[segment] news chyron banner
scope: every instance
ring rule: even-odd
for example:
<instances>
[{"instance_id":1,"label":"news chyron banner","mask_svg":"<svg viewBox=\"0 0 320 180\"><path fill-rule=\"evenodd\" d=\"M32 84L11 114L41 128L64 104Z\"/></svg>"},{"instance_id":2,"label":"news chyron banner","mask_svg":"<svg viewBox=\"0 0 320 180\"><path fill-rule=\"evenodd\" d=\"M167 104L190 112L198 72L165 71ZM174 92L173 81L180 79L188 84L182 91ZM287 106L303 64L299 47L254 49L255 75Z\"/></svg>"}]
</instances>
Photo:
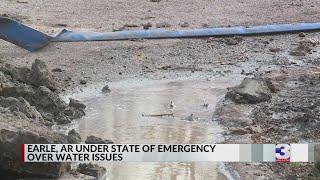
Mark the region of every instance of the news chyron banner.
<instances>
[{"instance_id":1,"label":"news chyron banner","mask_svg":"<svg viewBox=\"0 0 320 180\"><path fill-rule=\"evenodd\" d=\"M113 161L136 162L203 162L207 161L222 162L314 162L316 157L315 148L315 144L21 144L21 157L23 162L90 162Z\"/></svg>"}]
</instances>

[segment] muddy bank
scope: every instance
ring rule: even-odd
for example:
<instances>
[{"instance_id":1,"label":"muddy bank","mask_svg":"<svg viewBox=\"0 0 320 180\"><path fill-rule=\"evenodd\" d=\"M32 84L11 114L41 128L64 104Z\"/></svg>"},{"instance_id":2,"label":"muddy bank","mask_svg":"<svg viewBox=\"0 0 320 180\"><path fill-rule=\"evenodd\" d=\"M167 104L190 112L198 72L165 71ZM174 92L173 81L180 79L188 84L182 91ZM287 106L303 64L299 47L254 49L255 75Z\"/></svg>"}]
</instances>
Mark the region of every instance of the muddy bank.
<instances>
[{"instance_id":1,"label":"muddy bank","mask_svg":"<svg viewBox=\"0 0 320 180\"><path fill-rule=\"evenodd\" d=\"M310 67L288 68L283 68L279 70L270 71L263 73L256 78L252 79L244 79L240 86L231 88L226 97L216 112L220 123L227 127L226 143L259 143L263 144L272 143L319 143L319 106L320 102L319 98L320 86L320 71L319 67ZM287 179L295 179L299 178L306 179L319 179L319 169L312 163L278 164L280 163L248 163L244 164L234 163L229 164L235 169L243 179L264 179L268 178ZM256 80L264 86L254 86ZM259 96L268 97L262 100ZM265 87L269 88L263 90Z\"/></svg>"}]
</instances>

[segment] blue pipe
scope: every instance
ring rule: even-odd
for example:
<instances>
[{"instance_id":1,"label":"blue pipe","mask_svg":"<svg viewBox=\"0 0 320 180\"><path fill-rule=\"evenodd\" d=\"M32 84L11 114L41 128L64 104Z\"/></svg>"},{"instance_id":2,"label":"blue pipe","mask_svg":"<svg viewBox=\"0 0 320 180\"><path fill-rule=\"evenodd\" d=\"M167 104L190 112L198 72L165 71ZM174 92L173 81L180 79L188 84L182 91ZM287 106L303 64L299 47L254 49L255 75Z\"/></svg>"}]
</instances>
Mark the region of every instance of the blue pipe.
<instances>
[{"instance_id":1,"label":"blue pipe","mask_svg":"<svg viewBox=\"0 0 320 180\"><path fill-rule=\"evenodd\" d=\"M241 26L240 27L220 28L193 29L189 30L167 30L163 29L151 30L140 30L128 31L108 32L104 32L100 33L96 32L82 32L63 30L56 35L52 40L58 42L91 41L101 41L116 40L139 39L146 39L169 38L180 38L199 37L222 36L247 35L270 34L281 33L285 33L307 31L315 31L320 30L320 23L300 23L298 24L292 24L270 25L249 27L245 27Z\"/></svg>"},{"instance_id":2,"label":"blue pipe","mask_svg":"<svg viewBox=\"0 0 320 180\"><path fill-rule=\"evenodd\" d=\"M66 42L89 41L103 41L116 40L139 39L173 38L207 37L213 36L216 37L226 36L245 35L271 34L280 33L286 33L306 31L320 31L320 23L309 23L289 24L271 25L247 27L239 26L241 27L219 28L193 29L189 30L168 30L164 29L148 30L123 31L113 32L86 32L70 31L63 29L55 34L53 35L48 35L8 18L0 16L0 38L6 41L10 42L27 50L33 52L47 45L52 42Z\"/></svg>"}]
</instances>

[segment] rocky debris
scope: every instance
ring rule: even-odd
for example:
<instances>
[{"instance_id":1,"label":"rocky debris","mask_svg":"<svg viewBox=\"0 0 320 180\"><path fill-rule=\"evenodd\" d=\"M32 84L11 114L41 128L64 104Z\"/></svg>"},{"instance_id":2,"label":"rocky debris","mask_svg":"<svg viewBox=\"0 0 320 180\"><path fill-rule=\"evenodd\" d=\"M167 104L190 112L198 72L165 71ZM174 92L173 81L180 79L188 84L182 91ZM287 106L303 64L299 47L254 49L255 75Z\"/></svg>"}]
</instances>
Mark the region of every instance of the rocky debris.
<instances>
[{"instance_id":1,"label":"rocky debris","mask_svg":"<svg viewBox=\"0 0 320 180\"><path fill-rule=\"evenodd\" d=\"M203 24L202 25L203 28L208 28L209 26L209 25L205 23Z\"/></svg>"},{"instance_id":2,"label":"rocky debris","mask_svg":"<svg viewBox=\"0 0 320 180\"><path fill-rule=\"evenodd\" d=\"M4 74L8 75L12 79L20 82L27 83L30 71L30 69L26 67L18 67L8 64L3 65L5 66L0 67L0 71Z\"/></svg>"},{"instance_id":3,"label":"rocky debris","mask_svg":"<svg viewBox=\"0 0 320 180\"><path fill-rule=\"evenodd\" d=\"M87 81L83 79L82 78L79 82L81 83L79 84L87 84Z\"/></svg>"},{"instance_id":4,"label":"rocky debris","mask_svg":"<svg viewBox=\"0 0 320 180\"><path fill-rule=\"evenodd\" d=\"M305 37L307 35L303 32L300 32L299 35L299 37Z\"/></svg>"},{"instance_id":5,"label":"rocky debris","mask_svg":"<svg viewBox=\"0 0 320 180\"><path fill-rule=\"evenodd\" d=\"M86 107L87 106L80 101L72 98L69 98L70 101L69 106L72 107L76 108L79 109L77 108L81 109L85 109Z\"/></svg>"},{"instance_id":6,"label":"rocky debris","mask_svg":"<svg viewBox=\"0 0 320 180\"><path fill-rule=\"evenodd\" d=\"M51 72L63 72L61 68L55 68L51 70L53 71Z\"/></svg>"},{"instance_id":7,"label":"rocky debris","mask_svg":"<svg viewBox=\"0 0 320 180\"><path fill-rule=\"evenodd\" d=\"M54 122L58 124L66 124L70 123L72 119L79 118L79 116L81 116L85 115L83 109L76 109L67 105L59 96L59 95L53 92L49 89L47 87L41 86L40 86L37 92L38 97L36 101L35 102L37 108L42 115L45 119L51 122Z\"/></svg>"},{"instance_id":8,"label":"rocky debris","mask_svg":"<svg viewBox=\"0 0 320 180\"><path fill-rule=\"evenodd\" d=\"M272 98L267 102L261 103L251 106L233 103L226 98L218 107L217 111L219 122L229 128L231 133L227 140L227 143L241 142L244 143L268 143L272 144L277 143L298 143L302 140L306 142L318 142L319 136L319 121L320 113L319 109L320 101L319 103L320 76L319 69L312 67L294 67L270 72L262 76L265 80L267 78L274 83L282 83L281 91L274 94ZM315 163L315 166L308 164L298 164L294 167L283 164L264 164L265 167L273 172L277 172L277 179L304 179L306 178L319 179L319 171L320 163ZM245 112L245 117L252 122L243 124L243 118L238 118ZM241 107L251 107L252 111L241 109ZM303 80L298 77L304 76ZM310 84L311 80L314 83ZM245 141L242 140L248 137Z\"/></svg>"},{"instance_id":9,"label":"rocky debris","mask_svg":"<svg viewBox=\"0 0 320 180\"><path fill-rule=\"evenodd\" d=\"M259 78L244 78L240 85L235 87L231 88L230 89L226 95L226 98L230 98L231 99L237 103L249 103L253 104L261 102L270 100L271 98L271 93L266 83L263 79Z\"/></svg>"},{"instance_id":10,"label":"rocky debris","mask_svg":"<svg viewBox=\"0 0 320 180\"><path fill-rule=\"evenodd\" d=\"M179 25L182 27L189 27L191 25L187 22L184 22Z\"/></svg>"},{"instance_id":11,"label":"rocky debris","mask_svg":"<svg viewBox=\"0 0 320 180\"><path fill-rule=\"evenodd\" d=\"M318 42L320 41L317 41L313 39L306 38L298 42L299 44L311 47L312 45L314 47L315 46L320 43Z\"/></svg>"},{"instance_id":12,"label":"rocky debris","mask_svg":"<svg viewBox=\"0 0 320 180\"><path fill-rule=\"evenodd\" d=\"M279 48L269 48L269 51L272 52L280 52L282 50Z\"/></svg>"},{"instance_id":13,"label":"rocky debris","mask_svg":"<svg viewBox=\"0 0 320 180\"><path fill-rule=\"evenodd\" d=\"M93 136L88 136L86 140L85 141L86 144L113 144L115 143L111 140L104 140L101 138L100 138Z\"/></svg>"},{"instance_id":14,"label":"rocky debris","mask_svg":"<svg viewBox=\"0 0 320 180\"><path fill-rule=\"evenodd\" d=\"M100 179L105 175L107 171L106 168L98 166L97 164L86 163L82 163L78 165L77 170L80 173L91 176L96 177L96 179Z\"/></svg>"},{"instance_id":15,"label":"rocky debris","mask_svg":"<svg viewBox=\"0 0 320 180\"><path fill-rule=\"evenodd\" d=\"M15 67L10 65L0 66L1 71L0 72L0 96L7 98L4 102L5 103L10 100L11 104L16 104L16 106L4 106L10 108L12 112L25 114L27 117L40 120L42 119L46 120L48 124L52 123L65 124L70 123L72 119L79 118L85 115L84 109L84 105L79 102L75 101L70 106L64 102L56 92L54 92L49 88L39 84L48 84L52 87L54 86L52 81L53 77L46 68L46 65L42 61L36 60L33 64L30 73L30 79L24 81L29 83L32 75L39 75L38 80L43 83L38 83L34 86L25 83L21 83L23 78L17 75L11 75L14 74L20 74L14 72L20 72L21 76L25 71L17 71Z\"/></svg>"},{"instance_id":16,"label":"rocky debris","mask_svg":"<svg viewBox=\"0 0 320 180\"><path fill-rule=\"evenodd\" d=\"M57 86L53 76L49 71L45 63L36 59L32 65L31 70L25 67L16 67L8 64L4 65L0 65L0 152L0 169L6 171L13 171L18 174L31 175L39 177L43 177L56 178L62 175L70 169L70 163L21 163L20 148L21 144L38 144L81 143L81 137L76 131L72 130L67 135L59 135L55 133L48 127L55 123L60 124L65 124L70 123L72 119L85 115L85 105L77 100L71 99L69 105L64 102L56 92ZM53 70L59 72L61 70Z\"/></svg>"},{"instance_id":17,"label":"rocky debris","mask_svg":"<svg viewBox=\"0 0 320 180\"><path fill-rule=\"evenodd\" d=\"M205 103L200 106L207 108L209 107L209 103Z\"/></svg>"},{"instance_id":18,"label":"rocky debris","mask_svg":"<svg viewBox=\"0 0 320 180\"><path fill-rule=\"evenodd\" d=\"M12 97L7 97L7 98L0 96L0 106L1 106L5 108L10 108L8 109L12 112L21 113L20 116L20 117L27 116L24 118L30 118L34 119L38 121L43 121L42 115L37 111L35 107L31 106L23 97L16 98Z\"/></svg>"},{"instance_id":19,"label":"rocky debris","mask_svg":"<svg viewBox=\"0 0 320 180\"><path fill-rule=\"evenodd\" d=\"M45 86L51 90L54 91L57 89L57 84L53 76L49 70L47 69L47 65L42 61L38 59L36 59L34 63L32 65L30 72L30 76L28 80L29 84L36 87L43 86Z\"/></svg>"},{"instance_id":20,"label":"rocky debris","mask_svg":"<svg viewBox=\"0 0 320 180\"><path fill-rule=\"evenodd\" d=\"M113 30L113 32L122 31L126 28L122 26L123 27L117 27L113 28L112 32Z\"/></svg>"},{"instance_id":21,"label":"rocky debris","mask_svg":"<svg viewBox=\"0 0 320 180\"><path fill-rule=\"evenodd\" d=\"M68 132L68 134L67 139L70 144L80 144L78 143L82 142L80 134L73 129L72 130Z\"/></svg>"},{"instance_id":22,"label":"rocky debris","mask_svg":"<svg viewBox=\"0 0 320 180\"><path fill-rule=\"evenodd\" d=\"M236 45L240 43L243 39L243 37L239 36L235 36L231 38L225 38L224 40L226 45Z\"/></svg>"},{"instance_id":23,"label":"rocky debris","mask_svg":"<svg viewBox=\"0 0 320 180\"><path fill-rule=\"evenodd\" d=\"M239 42L232 38L227 38L229 39L225 39L226 46L227 45L235 45L239 44Z\"/></svg>"},{"instance_id":24,"label":"rocky debris","mask_svg":"<svg viewBox=\"0 0 320 180\"><path fill-rule=\"evenodd\" d=\"M301 45L295 49L291 51L290 52L289 54L293 56L305 56L312 50L306 46Z\"/></svg>"},{"instance_id":25,"label":"rocky debris","mask_svg":"<svg viewBox=\"0 0 320 180\"><path fill-rule=\"evenodd\" d=\"M143 28L144 29L148 29L152 27L152 25L149 21L148 23L142 24Z\"/></svg>"},{"instance_id":26,"label":"rocky debris","mask_svg":"<svg viewBox=\"0 0 320 180\"><path fill-rule=\"evenodd\" d=\"M44 114L45 119L53 123L54 123L58 124L63 125L71 123L71 119L67 116L62 115L58 116L53 116L50 114Z\"/></svg>"},{"instance_id":27,"label":"rocky debris","mask_svg":"<svg viewBox=\"0 0 320 180\"><path fill-rule=\"evenodd\" d=\"M158 23L156 24L156 28L168 28L172 26L168 23L162 22L164 23Z\"/></svg>"},{"instance_id":28,"label":"rocky debris","mask_svg":"<svg viewBox=\"0 0 320 180\"><path fill-rule=\"evenodd\" d=\"M137 24L125 24L124 27L135 28L140 26Z\"/></svg>"},{"instance_id":29,"label":"rocky debris","mask_svg":"<svg viewBox=\"0 0 320 180\"><path fill-rule=\"evenodd\" d=\"M169 105L168 104L168 109L174 109L175 108L175 104L171 101Z\"/></svg>"},{"instance_id":30,"label":"rocky debris","mask_svg":"<svg viewBox=\"0 0 320 180\"><path fill-rule=\"evenodd\" d=\"M1 96L10 97L8 96L17 97L23 96L26 100L30 101L29 100L33 99L34 95L35 95L35 91L31 86L24 84L20 84L14 85L14 83L12 82L8 82L4 84L2 84L2 87L0 93Z\"/></svg>"},{"instance_id":31,"label":"rocky debris","mask_svg":"<svg viewBox=\"0 0 320 180\"><path fill-rule=\"evenodd\" d=\"M247 130L251 133L253 134L256 133L262 133L263 131L260 126L250 126L245 129Z\"/></svg>"},{"instance_id":32,"label":"rocky debris","mask_svg":"<svg viewBox=\"0 0 320 180\"><path fill-rule=\"evenodd\" d=\"M39 106L43 108L50 109L52 110L50 111L56 112L57 110L53 108L64 109L67 107L67 106L65 102L59 97L59 95L53 92L48 88L45 86L40 86L37 91L37 93L36 93L38 97L36 102L37 106Z\"/></svg>"},{"instance_id":33,"label":"rocky debris","mask_svg":"<svg viewBox=\"0 0 320 180\"><path fill-rule=\"evenodd\" d=\"M268 87L272 93L275 93L279 91L283 87L283 83L282 82L286 80L288 78L288 74L285 70L281 69L280 71L276 71L268 72L264 75L264 79Z\"/></svg>"},{"instance_id":34,"label":"rocky debris","mask_svg":"<svg viewBox=\"0 0 320 180\"><path fill-rule=\"evenodd\" d=\"M10 82L5 75L0 71L0 92L2 92L4 88L5 89L12 88L14 86L12 82L11 84L11 80Z\"/></svg>"},{"instance_id":35,"label":"rocky debris","mask_svg":"<svg viewBox=\"0 0 320 180\"><path fill-rule=\"evenodd\" d=\"M111 91L108 85L107 85L103 87L102 90L103 93L110 93Z\"/></svg>"},{"instance_id":36,"label":"rocky debris","mask_svg":"<svg viewBox=\"0 0 320 180\"><path fill-rule=\"evenodd\" d=\"M310 39L305 39L301 41L299 41L299 45L288 53L291 55L294 56L306 56L306 55L311 53L312 49L312 47L316 46L318 43Z\"/></svg>"},{"instance_id":37,"label":"rocky debris","mask_svg":"<svg viewBox=\"0 0 320 180\"><path fill-rule=\"evenodd\" d=\"M186 120L191 121L197 121L199 118L195 116L193 115L195 114L192 114L186 118Z\"/></svg>"},{"instance_id":38,"label":"rocky debris","mask_svg":"<svg viewBox=\"0 0 320 180\"><path fill-rule=\"evenodd\" d=\"M244 128L231 128L229 129L230 133L230 134L237 135L243 135L248 133L248 131Z\"/></svg>"},{"instance_id":39,"label":"rocky debris","mask_svg":"<svg viewBox=\"0 0 320 180\"><path fill-rule=\"evenodd\" d=\"M266 84L270 90L272 92L270 93L275 93L279 91L280 90L280 86L282 86L277 83L273 81L269 78L264 78L266 83Z\"/></svg>"},{"instance_id":40,"label":"rocky debris","mask_svg":"<svg viewBox=\"0 0 320 180\"><path fill-rule=\"evenodd\" d=\"M0 169L10 171L19 174L23 174L35 176L42 176L51 178L55 178L59 177L65 173L70 169L70 163L25 163L21 161L21 144L54 144L67 143L67 140L61 136L55 133L49 128L42 124L43 123L36 122L28 118L22 118L11 113L3 111L1 111L0 116Z\"/></svg>"}]
</instances>

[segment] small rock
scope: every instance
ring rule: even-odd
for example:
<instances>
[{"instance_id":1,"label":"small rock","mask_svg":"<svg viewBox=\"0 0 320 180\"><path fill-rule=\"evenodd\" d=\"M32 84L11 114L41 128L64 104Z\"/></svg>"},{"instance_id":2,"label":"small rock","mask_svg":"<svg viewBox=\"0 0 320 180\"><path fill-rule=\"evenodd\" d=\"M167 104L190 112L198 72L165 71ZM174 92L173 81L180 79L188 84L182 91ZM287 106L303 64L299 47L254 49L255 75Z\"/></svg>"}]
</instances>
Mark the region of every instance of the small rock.
<instances>
[{"instance_id":1,"label":"small rock","mask_svg":"<svg viewBox=\"0 0 320 180\"><path fill-rule=\"evenodd\" d=\"M80 82L80 84L87 84L87 81L83 79L81 79Z\"/></svg>"},{"instance_id":2,"label":"small rock","mask_svg":"<svg viewBox=\"0 0 320 180\"><path fill-rule=\"evenodd\" d=\"M96 179L100 179L105 175L107 170L106 169L106 168L98 166L99 165L88 163L82 163L78 165L77 170L80 173L91 176L96 177Z\"/></svg>"},{"instance_id":3,"label":"small rock","mask_svg":"<svg viewBox=\"0 0 320 180\"><path fill-rule=\"evenodd\" d=\"M225 41L226 44L229 45L236 45L240 43L236 40L237 39L232 38L226 38Z\"/></svg>"},{"instance_id":4,"label":"small rock","mask_svg":"<svg viewBox=\"0 0 320 180\"><path fill-rule=\"evenodd\" d=\"M172 26L168 23L157 23L156 26L158 28L167 28Z\"/></svg>"},{"instance_id":5,"label":"small rock","mask_svg":"<svg viewBox=\"0 0 320 180\"><path fill-rule=\"evenodd\" d=\"M261 102L270 100L271 98L271 93L266 83L263 79L255 78L244 78L244 79L239 86L234 87L226 94L226 98L229 98L233 100L237 103L251 103L253 104Z\"/></svg>"},{"instance_id":6,"label":"small rock","mask_svg":"<svg viewBox=\"0 0 320 180\"><path fill-rule=\"evenodd\" d=\"M56 68L52 69L52 72L62 72L62 69L60 68Z\"/></svg>"},{"instance_id":7,"label":"small rock","mask_svg":"<svg viewBox=\"0 0 320 180\"><path fill-rule=\"evenodd\" d=\"M161 2L161 0L150 0L150 2Z\"/></svg>"},{"instance_id":8,"label":"small rock","mask_svg":"<svg viewBox=\"0 0 320 180\"><path fill-rule=\"evenodd\" d=\"M262 130L260 126L254 126L250 127L247 127L246 130L247 130L251 133L253 134L254 133L262 133Z\"/></svg>"},{"instance_id":9,"label":"small rock","mask_svg":"<svg viewBox=\"0 0 320 180\"><path fill-rule=\"evenodd\" d=\"M320 43L318 42L320 41L317 41L313 39L305 38L307 39L304 39L300 41L299 40L299 44L307 46L314 46Z\"/></svg>"},{"instance_id":10,"label":"small rock","mask_svg":"<svg viewBox=\"0 0 320 180\"><path fill-rule=\"evenodd\" d=\"M274 93L278 92L280 89L278 88L276 83L274 82L269 78L265 78L266 83L271 92Z\"/></svg>"},{"instance_id":11,"label":"small rock","mask_svg":"<svg viewBox=\"0 0 320 180\"><path fill-rule=\"evenodd\" d=\"M209 108L209 103L205 103L200 106L202 106L207 108L208 106Z\"/></svg>"},{"instance_id":12,"label":"small rock","mask_svg":"<svg viewBox=\"0 0 320 180\"><path fill-rule=\"evenodd\" d=\"M305 37L307 35L303 32L300 32L299 35L299 37Z\"/></svg>"},{"instance_id":13,"label":"small rock","mask_svg":"<svg viewBox=\"0 0 320 180\"><path fill-rule=\"evenodd\" d=\"M135 24L125 24L124 27L135 28L135 27L139 27L139 25Z\"/></svg>"},{"instance_id":14,"label":"small rock","mask_svg":"<svg viewBox=\"0 0 320 180\"><path fill-rule=\"evenodd\" d=\"M186 120L191 121L197 121L198 119L198 117L197 117L192 114L190 116L186 118Z\"/></svg>"},{"instance_id":15,"label":"small rock","mask_svg":"<svg viewBox=\"0 0 320 180\"><path fill-rule=\"evenodd\" d=\"M171 101L168 107L168 109L173 109L175 106L175 104Z\"/></svg>"},{"instance_id":16,"label":"small rock","mask_svg":"<svg viewBox=\"0 0 320 180\"><path fill-rule=\"evenodd\" d=\"M69 98L70 101L69 106L72 107L81 109L85 109L86 107L87 106L80 101L72 98Z\"/></svg>"},{"instance_id":17,"label":"small rock","mask_svg":"<svg viewBox=\"0 0 320 180\"><path fill-rule=\"evenodd\" d=\"M269 51L274 52L280 52L282 50L279 48L270 48Z\"/></svg>"},{"instance_id":18,"label":"small rock","mask_svg":"<svg viewBox=\"0 0 320 180\"><path fill-rule=\"evenodd\" d=\"M107 85L103 87L102 90L103 93L110 93L111 91L108 85Z\"/></svg>"},{"instance_id":19,"label":"small rock","mask_svg":"<svg viewBox=\"0 0 320 180\"><path fill-rule=\"evenodd\" d=\"M42 61L38 59L36 59L34 63L33 63L30 71L29 84L37 87L41 86L45 86L51 90L54 91L57 89L56 83L52 75L47 68L46 64Z\"/></svg>"},{"instance_id":20,"label":"small rock","mask_svg":"<svg viewBox=\"0 0 320 180\"><path fill-rule=\"evenodd\" d=\"M179 25L182 27L189 27L191 25L187 22L185 22Z\"/></svg>"},{"instance_id":21,"label":"small rock","mask_svg":"<svg viewBox=\"0 0 320 180\"><path fill-rule=\"evenodd\" d=\"M234 135L243 135L248 133L245 129L241 128L232 128L231 130L230 128L230 133Z\"/></svg>"},{"instance_id":22,"label":"small rock","mask_svg":"<svg viewBox=\"0 0 320 180\"><path fill-rule=\"evenodd\" d=\"M209 26L209 25L205 23L203 24L202 25L203 28L208 28Z\"/></svg>"},{"instance_id":23,"label":"small rock","mask_svg":"<svg viewBox=\"0 0 320 180\"><path fill-rule=\"evenodd\" d=\"M8 80L4 74L0 71L0 95L4 94L1 92L5 89L6 90L10 89L14 87L14 84Z\"/></svg>"},{"instance_id":24,"label":"small rock","mask_svg":"<svg viewBox=\"0 0 320 180\"><path fill-rule=\"evenodd\" d=\"M87 144L113 144L115 143L111 140L104 140L101 138L100 138L93 136L88 136L85 142Z\"/></svg>"},{"instance_id":25,"label":"small rock","mask_svg":"<svg viewBox=\"0 0 320 180\"><path fill-rule=\"evenodd\" d=\"M67 139L70 144L78 144L82 141L81 138L80 134L73 129L72 130L68 132L68 134Z\"/></svg>"},{"instance_id":26,"label":"small rock","mask_svg":"<svg viewBox=\"0 0 320 180\"><path fill-rule=\"evenodd\" d=\"M55 118L54 119L55 123L59 124L60 125L70 124L71 122L70 118L65 116L60 116Z\"/></svg>"},{"instance_id":27,"label":"small rock","mask_svg":"<svg viewBox=\"0 0 320 180\"><path fill-rule=\"evenodd\" d=\"M148 22L149 23L143 24L142 23L143 29L148 29L153 26L152 25L152 24Z\"/></svg>"},{"instance_id":28,"label":"small rock","mask_svg":"<svg viewBox=\"0 0 320 180\"><path fill-rule=\"evenodd\" d=\"M234 36L233 39L239 42L239 43L243 41L243 36Z\"/></svg>"},{"instance_id":29,"label":"small rock","mask_svg":"<svg viewBox=\"0 0 320 180\"><path fill-rule=\"evenodd\" d=\"M113 32L122 31L126 28L124 27L120 27L116 28L113 28Z\"/></svg>"},{"instance_id":30,"label":"small rock","mask_svg":"<svg viewBox=\"0 0 320 180\"><path fill-rule=\"evenodd\" d=\"M64 23L58 23L53 26L57 27L67 27L68 25Z\"/></svg>"},{"instance_id":31,"label":"small rock","mask_svg":"<svg viewBox=\"0 0 320 180\"><path fill-rule=\"evenodd\" d=\"M299 51L293 50L295 51L291 51L289 54L293 56L306 56L307 54L307 53L303 51Z\"/></svg>"}]
</instances>

